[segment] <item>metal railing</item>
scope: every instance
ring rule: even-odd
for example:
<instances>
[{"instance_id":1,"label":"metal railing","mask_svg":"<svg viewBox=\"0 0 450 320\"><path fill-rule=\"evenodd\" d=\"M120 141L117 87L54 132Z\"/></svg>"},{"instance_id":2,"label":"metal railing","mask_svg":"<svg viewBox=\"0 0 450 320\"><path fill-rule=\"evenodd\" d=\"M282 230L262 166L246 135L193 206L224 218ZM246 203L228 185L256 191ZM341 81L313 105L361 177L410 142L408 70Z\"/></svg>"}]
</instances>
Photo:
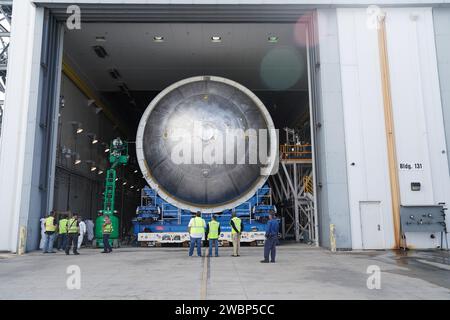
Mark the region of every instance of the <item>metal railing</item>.
<instances>
[{"instance_id":1,"label":"metal railing","mask_svg":"<svg viewBox=\"0 0 450 320\"><path fill-rule=\"evenodd\" d=\"M256 199L256 205L262 205L266 204L268 205L272 205L272 198L271 194L272 192L271 188L268 188L264 187L257 190ZM267 192L266 194L261 194L263 193L263 189L268 191Z\"/></svg>"},{"instance_id":2,"label":"metal railing","mask_svg":"<svg viewBox=\"0 0 450 320\"><path fill-rule=\"evenodd\" d=\"M282 160L297 159L312 160L312 148L311 144L297 145L286 145L286 144L280 146L280 155Z\"/></svg>"}]
</instances>

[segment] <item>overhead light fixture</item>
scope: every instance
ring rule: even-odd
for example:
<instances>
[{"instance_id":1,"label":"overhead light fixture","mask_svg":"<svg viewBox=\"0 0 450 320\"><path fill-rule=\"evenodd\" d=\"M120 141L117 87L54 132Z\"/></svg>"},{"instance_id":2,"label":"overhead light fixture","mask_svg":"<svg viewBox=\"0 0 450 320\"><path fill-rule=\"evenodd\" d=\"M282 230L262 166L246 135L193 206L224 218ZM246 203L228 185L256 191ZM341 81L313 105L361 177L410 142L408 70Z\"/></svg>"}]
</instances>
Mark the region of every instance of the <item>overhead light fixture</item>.
<instances>
[{"instance_id":1,"label":"overhead light fixture","mask_svg":"<svg viewBox=\"0 0 450 320\"><path fill-rule=\"evenodd\" d=\"M154 36L153 39L154 42L164 42L164 37L162 36Z\"/></svg>"},{"instance_id":2,"label":"overhead light fixture","mask_svg":"<svg viewBox=\"0 0 450 320\"><path fill-rule=\"evenodd\" d=\"M87 136L91 139L91 143L94 144L98 143L98 139L96 135L97 134L91 133L87 133Z\"/></svg>"},{"instance_id":3,"label":"overhead light fixture","mask_svg":"<svg viewBox=\"0 0 450 320\"><path fill-rule=\"evenodd\" d=\"M137 168L134 172L134 173L138 173L138 172Z\"/></svg>"},{"instance_id":4,"label":"overhead light fixture","mask_svg":"<svg viewBox=\"0 0 450 320\"><path fill-rule=\"evenodd\" d=\"M279 39L277 36L269 36L268 38L268 42L271 43L277 43Z\"/></svg>"},{"instance_id":5,"label":"overhead light fixture","mask_svg":"<svg viewBox=\"0 0 450 320\"><path fill-rule=\"evenodd\" d=\"M211 41L217 43L217 42L221 42L222 40L223 39L219 36L212 36L211 39Z\"/></svg>"},{"instance_id":6,"label":"overhead light fixture","mask_svg":"<svg viewBox=\"0 0 450 320\"><path fill-rule=\"evenodd\" d=\"M78 153L75 155L75 159L74 164L77 165L81 163L80 155Z\"/></svg>"},{"instance_id":7,"label":"overhead light fixture","mask_svg":"<svg viewBox=\"0 0 450 320\"><path fill-rule=\"evenodd\" d=\"M101 145L104 146L105 149L104 150L105 153L108 153L110 150L109 145L107 143L103 142L102 141Z\"/></svg>"},{"instance_id":8,"label":"overhead light fixture","mask_svg":"<svg viewBox=\"0 0 450 320\"><path fill-rule=\"evenodd\" d=\"M121 76L117 69L113 68L114 69L110 69L109 72L110 76L114 79L118 79L122 77Z\"/></svg>"},{"instance_id":9,"label":"overhead light fixture","mask_svg":"<svg viewBox=\"0 0 450 320\"><path fill-rule=\"evenodd\" d=\"M86 163L91 165L90 170L92 172L96 171L97 169L95 162L96 161L91 160L87 160L85 161Z\"/></svg>"},{"instance_id":10,"label":"overhead light fixture","mask_svg":"<svg viewBox=\"0 0 450 320\"><path fill-rule=\"evenodd\" d=\"M120 91L129 97L131 97L130 91L129 88L126 83L122 83L118 86Z\"/></svg>"},{"instance_id":11,"label":"overhead light fixture","mask_svg":"<svg viewBox=\"0 0 450 320\"><path fill-rule=\"evenodd\" d=\"M133 189L134 188L133 184L131 187L130 185L130 189Z\"/></svg>"},{"instance_id":12,"label":"overhead light fixture","mask_svg":"<svg viewBox=\"0 0 450 320\"><path fill-rule=\"evenodd\" d=\"M115 181L117 182L119 179L120 178L116 178Z\"/></svg>"},{"instance_id":13,"label":"overhead light fixture","mask_svg":"<svg viewBox=\"0 0 450 320\"><path fill-rule=\"evenodd\" d=\"M103 59L104 58L108 56L108 54L104 47L102 46L93 46L93 49L94 51L98 57Z\"/></svg>"},{"instance_id":14,"label":"overhead light fixture","mask_svg":"<svg viewBox=\"0 0 450 320\"><path fill-rule=\"evenodd\" d=\"M127 183L126 180L125 182L123 182L124 187Z\"/></svg>"},{"instance_id":15,"label":"overhead light fixture","mask_svg":"<svg viewBox=\"0 0 450 320\"><path fill-rule=\"evenodd\" d=\"M103 174L104 171L100 169L98 172L99 175Z\"/></svg>"},{"instance_id":16,"label":"overhead light fixture","mask_svg":"<svg viewBox=\"0 0 450 320\"><path fill-rule=\"evenodd\" d=\"M70 123L74 128L75 132L78 134L82 133L84 131L82 127L82 124L79 122L75 121L71 121Z\"/></svg>"}]
</instances>

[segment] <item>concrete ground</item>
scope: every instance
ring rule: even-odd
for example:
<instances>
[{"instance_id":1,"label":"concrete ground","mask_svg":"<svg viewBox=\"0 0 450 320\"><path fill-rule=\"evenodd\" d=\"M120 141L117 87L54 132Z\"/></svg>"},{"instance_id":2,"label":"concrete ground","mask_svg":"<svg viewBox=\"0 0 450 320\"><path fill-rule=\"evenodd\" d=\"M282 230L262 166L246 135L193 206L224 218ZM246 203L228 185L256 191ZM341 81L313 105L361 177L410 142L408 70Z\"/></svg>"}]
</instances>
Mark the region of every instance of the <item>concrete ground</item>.
<instances>
[{"instance_id":1,"label":"concrete ground","mask_svg":"<svg viewBox=\"0 0 450 320\"><path fill-rule=\"evenodd\" d=\"M332 253L324 249L294 244L278 246L278 260L276 264L260 264L262 247L243 247L241 257L231 257L231 248L220 248L221 258L188 257L186 248L119 248L112 254L103 254L93 249L81 249L81 256L67 256L62 253L46 254L35 252L21 256L9 255L0 255L0 299L227 299L415 299L450 299L450 256L448 252L436 251L413 251L402 253L390 251L348 252ZM368 266L380 267L380 289L367 289ZM69 290L66 283L74 278L66 270L71 265L79 266L81 273L81 288Z\"/></svg>"}]
</instances>

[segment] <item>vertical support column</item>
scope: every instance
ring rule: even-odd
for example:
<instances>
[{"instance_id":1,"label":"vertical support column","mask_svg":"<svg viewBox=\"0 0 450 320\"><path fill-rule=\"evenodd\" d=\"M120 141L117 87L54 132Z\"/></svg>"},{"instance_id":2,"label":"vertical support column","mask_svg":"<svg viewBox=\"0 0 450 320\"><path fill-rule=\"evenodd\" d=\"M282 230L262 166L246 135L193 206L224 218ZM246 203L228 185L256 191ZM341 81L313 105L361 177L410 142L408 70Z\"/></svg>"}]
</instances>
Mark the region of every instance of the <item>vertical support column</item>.
<instances>
[{"instance_id":1,"label":"vertical support column","mask_svg":"<svg viewBox=\"0 0 450 320\"><path fill-rule=\"evenodd\" d=\"M392 208L394 231L395 247L399 248L401 244L400 217L400 198L399 181L397 165L397 159L395 141L394 127L391 92L389 70L389 62L388 58L386 34L385 15L379 17L378 40L380 60L381 78L384 112L388 159L390 184L391 190Z\"/></svg>"},{"instance_id":2,"label":"vertical support column","mask_svg":"<svg viewBox=\"0 0 450 320\"><path fill-rule=\"evenodd\" d=\"M313 82L315 102L314 115L316 182L318 187L316 204L318 212L319 234L320 245L330 248L330 238L329 227L331 223L335 225L335 232L336 245L338 249L352 249L350 209L348 190L348 170L346 154L345 128L343 106L339 40L338 18L336 9L318 9L317 14L317 36L315 40L318 46L312 48L314 60L314 68L312 74L315 78Z\"/></svg>"},{"instance_id":3,"label":"vertical support column","mask_svg":"<svg viewBox=\"0 0 450 320\"><path fill-rule=\"evenodd\" d=\"M2 214L0 214L0 250L17 252L19 244L19 229L23 229L25 233L39 235L39 222L36 229L29 226L29 211L30 207L33 171L33 156L35 152L35 146L38 112L40 64L44 8L37 8L28 0L14 0L13 5L14 17L11 28L11 43L9 51L8 78L8 85L6 91L5 104L0 145L0 176L2 180L0 187L0 202L2 206Z\"/></svg>"},{"instance_id":4,"label":"vertical support column","mask_svg":"<svg viewBox=\"0 0 450 320\"><path fill-rule=\"evenodd\" d=\"M318 223L317 200L317 188L316 184L317 180L316 173L316 161L315 134L314 126L315 122L315 115L313 111L313 90L312 79L311 52L310 47L313 47L314 43L310 38L314 39L314 37L310 37L310 33L313 29L310 25L305 29L307 44L306 48L307 52L307 62L308 84L308 97L309 105L310 127L311 134L312 156L312 169L311 173L313 181L313 198L314 205L312 209L313 211L313 226L314 230L312 230L310 235L314 235L310 239L314 238L315 246L319 247L319 228Z\"/></svg>"}]
</instances>

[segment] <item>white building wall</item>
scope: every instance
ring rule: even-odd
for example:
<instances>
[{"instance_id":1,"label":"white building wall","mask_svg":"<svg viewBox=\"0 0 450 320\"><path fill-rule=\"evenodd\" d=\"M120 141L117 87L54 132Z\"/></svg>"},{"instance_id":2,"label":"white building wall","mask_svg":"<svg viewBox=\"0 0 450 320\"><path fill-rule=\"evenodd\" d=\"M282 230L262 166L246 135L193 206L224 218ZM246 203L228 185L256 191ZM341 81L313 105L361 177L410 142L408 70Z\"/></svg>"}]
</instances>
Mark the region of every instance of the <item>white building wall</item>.
<instances>
[{"instance_id":1,"label":"white building wall","mask_svg":"<svg viewBox=\"0 0 450 320\"><path fill-rule=\"evenodd\" d=\"M434 40L432 14L431 8L386 8L386 27L392 98L401 201L401 205L433 205L442 202L449 203L450 191L445 139ZM380 202L385 248L390 248L394 246L393 226L387 158L380 70L377 31L366 26L368 17L365 9L338 9L338 19L340 44L347 154L349 165L349 189L351 212L353 248L358 249L363 247L361 236L360 206L363 201ZM407 233L408 246L418 248L432 248L438 245L439 236L432 240L429 233ZM421 191L411 192L411 182L420 182L422 186ZM409 164L413 169L400 169L400 164Z\"/></svg>"},{"instance_id":2,"label":"white building wall","mask_svg":"<svg viewBox=\"0 0 450 320\"><path fill-rule=\"evenodd\" d=\"M414 169L399 171L401 201L403 205L432 205L444 202L450 205L450 183L449 179L444 126L441 101L434 36L432 8L389 9L386 22L390 64L392 93L398 163L410 163ZM407 234L407 239L410 246L420 248L437 247L439 236L434 239L430 239L430 234L422 233ZM418 181L423 186L420 192L411 191L410 183Z\"/></svg>"},{"instance_id":3,"label":"white building wall","mask_svg":"<svg viewBox=\"0 0 450 320\"><path fill-rule=\"evenodd\" d=\"M347 153L347 168L349 185L348 189L350 206L352 243L353 249L362 249L363 245L360 212L360 206L365 203L377 203L381 212L384 248L391 248L395 245L392 215L385 129L384 121L379 59L378 53L377 30L368 28L366 24L367 16L365 9L338 9L338 22L341 64L341 72L344 112L346 149Z\"/></svg>"}]
</instances>

